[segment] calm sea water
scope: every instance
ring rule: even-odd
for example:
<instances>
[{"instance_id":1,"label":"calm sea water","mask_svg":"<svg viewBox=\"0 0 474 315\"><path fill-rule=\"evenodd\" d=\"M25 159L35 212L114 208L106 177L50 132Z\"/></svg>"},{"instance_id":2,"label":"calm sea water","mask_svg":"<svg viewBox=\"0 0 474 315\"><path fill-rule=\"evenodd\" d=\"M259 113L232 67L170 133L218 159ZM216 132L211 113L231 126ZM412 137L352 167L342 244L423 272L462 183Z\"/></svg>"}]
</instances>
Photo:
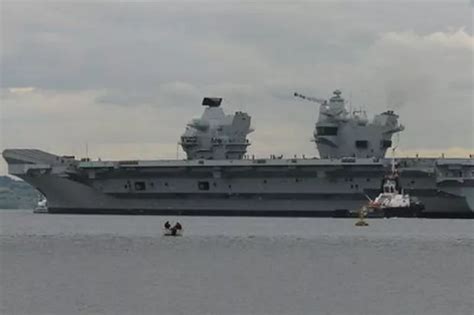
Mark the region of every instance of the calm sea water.
<instances>
[{"instance_id":1,"label":"calm sea water","mask_svg":"<svg viewBox=\"0 0 474 315\"><path fill-rule=\"evenodd\" d=\"M356 228L353 219L297 218L245 218L56 215L35 214L26 211L0 211L0 314L322 314L474 314L474 220L382 219L369 220L370 227ZM185 228L184 237L175 238L163 237L161 227L166 220L174 221L178 219Z\"/></svg>"}]
</instances>

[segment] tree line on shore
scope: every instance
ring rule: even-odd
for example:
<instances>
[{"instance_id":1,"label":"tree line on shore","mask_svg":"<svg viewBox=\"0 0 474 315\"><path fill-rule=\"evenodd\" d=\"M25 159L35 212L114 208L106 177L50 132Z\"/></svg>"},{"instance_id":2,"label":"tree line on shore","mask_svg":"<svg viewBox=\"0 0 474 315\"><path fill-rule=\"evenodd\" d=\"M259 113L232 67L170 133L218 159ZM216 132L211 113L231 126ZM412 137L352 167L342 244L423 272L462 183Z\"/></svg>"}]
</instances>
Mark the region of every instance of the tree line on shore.
<instances>
[{"instance_id":1,"label":"tree line on shore","mask_svg":"<svg viewBox=\"0 0 474 315\"><path fill-rule=\"evenodd\" d=\"M36 189L35 189L24 181L12 178L8 176L0 176L0 209L30 209L34 208L38 200L39 194Z\"/></svg>"}]
</instances>

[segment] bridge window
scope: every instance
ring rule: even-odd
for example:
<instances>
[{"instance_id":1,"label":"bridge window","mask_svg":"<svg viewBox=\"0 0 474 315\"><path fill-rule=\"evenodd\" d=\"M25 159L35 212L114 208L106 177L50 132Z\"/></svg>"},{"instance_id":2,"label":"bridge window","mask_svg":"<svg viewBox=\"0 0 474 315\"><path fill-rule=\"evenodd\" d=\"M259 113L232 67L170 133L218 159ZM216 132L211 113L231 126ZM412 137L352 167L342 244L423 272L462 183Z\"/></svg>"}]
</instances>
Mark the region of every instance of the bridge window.
<instances>
[{"instance_id":1,"label":"bridge window","mask_svg":"<svg viewBox=\"0 0 474 315\"><path fill-rule=\"evenodd\" d=\"M368 147L368 141L366 140L357 140L356 142L355 140L355 144L356 148L365 149L369 148Z\"/></svg>"},{"instance_id":2,"label":"bridge window","mask_svg":"<svg viewBox=\"0 0 474 315\"><path fill-rule=\"evenodd\" d=\"M210 187L209 182L205 181L202 181L198 182L198 189L201 190L208 191Z\"/></svg>"},{"instance_id":3,"label":"bridge window","mask_svg":"<svg viewBox=\"0 0 474 315\"><path fill-rule=\"evenodd\" d=\"M136 191L142 191L146 190L146 186L145 182L141 182L141 181L139 182L135 182L134 185Z\"/></svg>"},{"instance_id":4,"label":"bridge window","mask_svg":"<svg viewBox=\"0 0 474 315\"><path fill-rule=\"evenodd\" d=\"M316 127L318 137L319 136L333 136L337 135L338 129L338 127Z\"/></svg>"}]
</instances>

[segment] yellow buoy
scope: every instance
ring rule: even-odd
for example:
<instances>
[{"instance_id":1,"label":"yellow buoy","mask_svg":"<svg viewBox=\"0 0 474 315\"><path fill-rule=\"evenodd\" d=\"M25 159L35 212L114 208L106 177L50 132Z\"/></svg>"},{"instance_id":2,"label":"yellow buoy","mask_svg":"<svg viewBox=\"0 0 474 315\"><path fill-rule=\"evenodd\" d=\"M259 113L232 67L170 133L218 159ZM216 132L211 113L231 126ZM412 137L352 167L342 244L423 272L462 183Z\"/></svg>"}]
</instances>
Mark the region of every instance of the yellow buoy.
<instances>
[{"instance_id":1,"label":"yellow buoy","mask_svg":"<svg viewBox=\"0 0 474 315\"><path fill-rule=\"evenodd\" d=\"M355 223L355 226L367 226L369 225L364 219L367 214L367 210L365 206L358 211L358 216L359 220Z\"/></svg>"},{"instance_id":2,"label":"yellow buoy","mask_svg":"<svg viewBox=\"0 0 474 315\"><path fill-rule=\"evenodd\" d=\"M360 220L356 222L355 225L356 226L368 226L369 224L363 220Z\"/></svg>"}]
</instances>

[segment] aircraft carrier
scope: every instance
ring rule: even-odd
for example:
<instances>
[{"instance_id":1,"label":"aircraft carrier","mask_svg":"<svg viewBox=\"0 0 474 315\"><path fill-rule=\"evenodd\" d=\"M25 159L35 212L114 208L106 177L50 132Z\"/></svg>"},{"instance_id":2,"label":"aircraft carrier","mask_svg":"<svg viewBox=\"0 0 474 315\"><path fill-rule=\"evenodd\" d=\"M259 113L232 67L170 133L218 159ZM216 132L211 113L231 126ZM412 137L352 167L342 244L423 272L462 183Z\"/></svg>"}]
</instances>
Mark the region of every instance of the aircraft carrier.
<instances>
[{"instance_id":1,"label":"aircraft carrier","mask_svg":"<svg viewBox=\"0 0 474 315\"><path fill-rule=\"evenodd\" d=\"M272 156L266 159L247 155L248 134L252 132L250 115L241 111L226 116L221 106L221 98L204 98L202 104L205 108L202 117L189 122L179 142L188 157L184 160L137 160L103 161L61 156L34 149L7 149L3 152L10 174L21 178L32 185L47 198L47 206L50 213L193 215L276 216L346 216L367 203L367 199L378 195L383 177L389 172L393 161L385 156L388 149L393 147L392 136L404 130L394 111L386 111L369 120L363 111L348 111L340 91L336 90L327 101L294 93L297 98L319 103L319 114L313 136L320 158ZM425 208L416 215L424 217L474 217L474 158L396 158L395 162L403 189L421 201Z\"/></svg>"}]
</instances>

